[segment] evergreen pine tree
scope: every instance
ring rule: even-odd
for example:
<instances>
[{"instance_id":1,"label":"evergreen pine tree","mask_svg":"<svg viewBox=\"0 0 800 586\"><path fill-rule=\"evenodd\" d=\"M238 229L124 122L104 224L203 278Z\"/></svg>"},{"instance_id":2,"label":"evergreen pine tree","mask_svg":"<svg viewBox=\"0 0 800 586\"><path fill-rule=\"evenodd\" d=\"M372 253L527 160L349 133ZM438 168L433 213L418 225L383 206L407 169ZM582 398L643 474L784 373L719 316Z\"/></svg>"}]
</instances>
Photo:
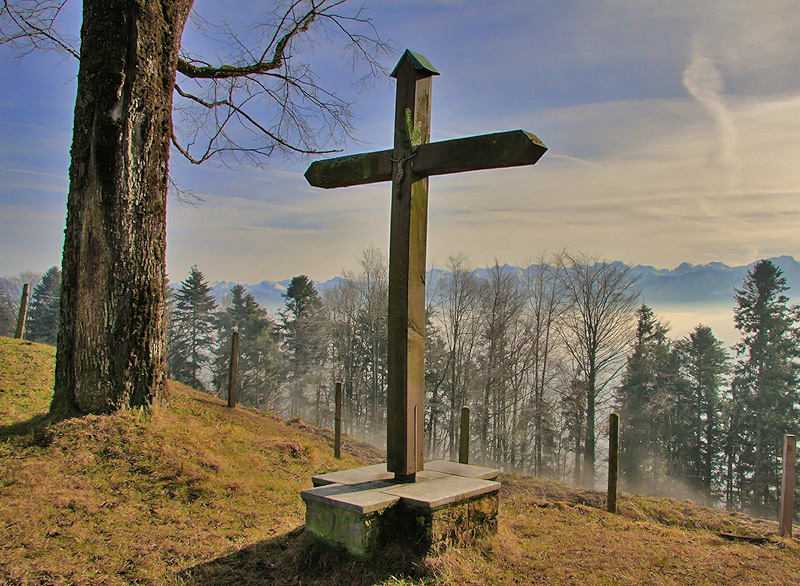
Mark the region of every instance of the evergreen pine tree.
<instances>
[{"instance_id":1,"label":"evergreen pine tree","mask_svg":"<svg viewBox=\"0 0 800 586\"><path fill-rule=\"evenodd\" d=\"M676 342L676 350L680 357L682 373L686 382L683 400L686 428L681 440L681 460L686 467L687 475L696 489L701 491L708 499L712 499L712 491L722 449L721 441L720 414L721 402L720 391L725 375L728 371L728 354L722 342L715 337L710 327L700 324L685 338Z\"/></svg>"},{"instance_id":2,"label":"evergreen pine tree","mask_svg":"<svg viewBox=\"0 0 800 586\"><path fill-rule=\"evenodd\" d=\"M298 415L303 411L304 392L309 374L316 370L321 358L324 345L322 319L324 315L322 302L312 281L305 275L300 275L293 278L283 297L287 300L285 308L281 313L281 328L284 338L283 345L287 354L290 367L291 386L290 393L290 415Z\"/></svg>"},{"instance_id":3,"label":"evergreen pine tree","mask_svg":"<svg viewBox=\"0 0 800 586\"><path fill-rule=\"evenodd\" d=\"M735 363L728 414L726 454L728 461L727 481L729 502L738 496L738 505L750 505L765 513L777 502L780 479L779 465L783 436L798 424L798 359L800 355L800 333L798 307L789 305L789 300L785 293L788 287L780 269L768 260L762 260L749 271L742 288L735 290L734 322L743 339L734 347L739 360Z\"/></svg>"},{"instance_id":4,"label":"evergreen pine tree","mask_svg":"<svg viewBox=\"0 0 800 586\"><path fill-rule=\"evenodd\" d=\"M218 313L218 345L213 369L214 385L220 397L227 395L232 334L235 329L240 335L239 347L237 396L239 402L245 405L267 410L277 410L279 397L279 383L280 363L278 357L274 322L251 294L247 293L242 285L237 284L232 286L230 304L222 311Z\"/></svg>"},{"instance_id":5,"label":"evergreen pine tree","mask_svg":"<svg viewBox=\"0 0 800 586\"><path fill-rule=\"evenodd\" d=\"M676 438L677 395L680 384L677 360L667 336L668 328L657 320L651 308L643 304L637 311L638 320L633 352L628 361L622 383L617 390L620 414L622 423L621 450L622 478L630 489L641 489L647 485L654 486L666 476L674 475Z\"/></svg>"},{"instance_id":6,"label":"evergreen pine tree","mask_svg":"<svg viewBox=\"0 0 800 586\"><path fill-rule=\"evenodd\" d=\"M34 287L28 309L25 338L33 341L56 346L58 332L61 280L61 272L57 266L53 266L45 272L40 283Z\"/></svg>"},{"instance_id":7,"label":"evergreen pine tree","mask_svg":"<svg viewBox=\"0 0 800 586\"><path fill-rule=\"evenodd\" d=\"M170 377L178 381L198 389L205 389L202 375L205 369L210 365L216 340L216 312L217 305L210 286L196 265L190 269L189 275L174 294L174 300L170 309L170 329L168 353L168 368Z\"/></svg>"}]
</instances>

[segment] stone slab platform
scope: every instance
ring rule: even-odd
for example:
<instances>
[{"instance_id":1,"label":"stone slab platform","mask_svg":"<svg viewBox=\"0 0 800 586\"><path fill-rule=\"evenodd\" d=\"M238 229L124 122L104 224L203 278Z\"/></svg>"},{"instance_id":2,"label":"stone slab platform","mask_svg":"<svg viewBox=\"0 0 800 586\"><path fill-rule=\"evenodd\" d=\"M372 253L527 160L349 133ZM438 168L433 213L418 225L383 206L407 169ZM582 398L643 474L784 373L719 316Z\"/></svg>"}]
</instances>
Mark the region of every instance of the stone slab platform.
<instances>
[{"instance_id":1,"label":"stone slab platform","mask_svg":"<svg viewBox=\"0 0 800 586\"><path fill-rule=\"evenodd\" d=\"M392 481L395 475L387 470L387 463L382 463L349 470L335 472L312 476L312 484L316 487L334 483L352 485L366 482L383 480ZM438 477L442 474L487 480L495 480L499 474L499 470L486 467L463 464L441 460L425 462L423 471L417 473L417 482Z\"/></svg>"},{"instance_id":2,"label":"stone slab platform","mask_svg":"<svg viewBox=\"0 0 800 586\"><path fill-rule=\"evenodd\" d=\"M460 542L495 530L500 484L492 480L500 474L497 470L442 461L426 462L415 483L396 483L384 464L314 476L314 488L303 490L301 495L306 505L306 527L311 534L360 556L369 556L382 544L392 541L403 542L421 552L442 544Z\"/></svg>"},{"instance_id":3,"label":"stone slab platform","mask_svg":"<svg viewBox=\"0 0 800 586\"><path fill-rule=\"evenodd\" d=\"M398 484L381 490L384 494L399 497L406 506L420 511L430 512L461 501L468 501L486 494L493 494L499 492L501 486L498 482L473 478L448 475L427 481L407 484Z\"/></svg>"},{"instance_id":4,"label":"stone slab platform","mask_svg":"<svg viewBox=\"0 0 800 586\"><path fill-rule=\"evenodd\" d=\"M361 514L367 514L383 510L399 502L401 497L385 492L385 490L397 487L394 483L388 481L380 480L351 485L341 484L329 484L302 491L301 496L306 503L312 501L328 506L354 511Z\"/></svg>"}]
</instances>

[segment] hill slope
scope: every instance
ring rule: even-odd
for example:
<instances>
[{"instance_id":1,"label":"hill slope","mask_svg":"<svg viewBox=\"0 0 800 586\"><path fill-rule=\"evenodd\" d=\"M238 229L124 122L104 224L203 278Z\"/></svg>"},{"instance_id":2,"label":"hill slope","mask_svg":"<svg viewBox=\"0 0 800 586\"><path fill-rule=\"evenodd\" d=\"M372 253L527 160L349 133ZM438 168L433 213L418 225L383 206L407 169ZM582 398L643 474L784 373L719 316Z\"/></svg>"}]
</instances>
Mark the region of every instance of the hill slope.
<instances>
[{"instance_id":1,"label":"hill slope","mask_svg":"<svg viewBox=\"0 0 800 586\"><path fill-rule=\"evenodd\" d=\"M52 382L52 348L0 337L0 583L13 584L474 584L680 584L709 585L754 584L796 585L800 570L800 546L775 536L776 524L669 500L624 496L620 502L621 516L602 511L603 494L527 477L504 475L499 534L464 549L452 549L424 560L415 560L402 551L390 551L375 561L363 562L341 557L308 541L302 532L304 510L298 493L319 472L356 466L375 459L379 452L350 442L365 457L334 460L325 432L309 433L307 425L248 410L229 410L214 397L172 383L169 406L102 417L92 416L51 423L44 418ZM762 538L760 544L722 539L718 531Z\"/></svg>"}]
</instances>

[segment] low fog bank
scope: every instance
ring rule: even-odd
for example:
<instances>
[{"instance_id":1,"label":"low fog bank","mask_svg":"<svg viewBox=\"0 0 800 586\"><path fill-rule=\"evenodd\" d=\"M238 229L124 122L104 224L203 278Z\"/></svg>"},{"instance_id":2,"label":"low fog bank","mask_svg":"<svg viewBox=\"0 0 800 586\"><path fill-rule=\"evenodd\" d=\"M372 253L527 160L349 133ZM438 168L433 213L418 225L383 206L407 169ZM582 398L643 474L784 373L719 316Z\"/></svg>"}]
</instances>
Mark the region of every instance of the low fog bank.
<instances>
[{"instance_id":1,"label":"low fog bank","mask_svg":"<svg viewBox=\"0 0 800 586\"><path fill-rule=\"evenodd\" d=\"M685 304L648 303L660 321L670 326L669 336L673 339L684 338L700 324L706 325L712 328L715 337L724 342L727 349L739 342L740 336L734 325L733 307L734 302L732 297L729 303Z\"/></svg>"}]
</instances>

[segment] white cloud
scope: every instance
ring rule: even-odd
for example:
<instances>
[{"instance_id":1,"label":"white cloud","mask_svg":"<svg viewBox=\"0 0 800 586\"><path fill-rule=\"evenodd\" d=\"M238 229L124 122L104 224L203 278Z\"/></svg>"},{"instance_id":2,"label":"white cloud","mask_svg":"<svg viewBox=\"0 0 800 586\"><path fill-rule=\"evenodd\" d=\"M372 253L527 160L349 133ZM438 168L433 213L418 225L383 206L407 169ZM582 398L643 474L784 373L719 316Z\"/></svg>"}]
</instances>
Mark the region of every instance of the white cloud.
<instances>
[{"instance_id":1,"label":"white cloud","mask_svg":"<svg viewBox=\"0 0 800 586\"><path fill-rule=\"evenodd\" d=\"M736 184L736 169L737 163L735 159L736 135L732 118L723 101L722 94L724 87L724 83L721 72L716 66L712 60L699 54L695 54L683 73L683 83L689 93L707 108L716 122L719 141L717 150L719 162L728 178L728 185L731 190Z\"/></svg>"},{"instance_id":2,"label":"white cloud","mask_svg":"<svg viewBox=\"0 0 800 586\"><path fill-rule=\"evenodd\" d=\"M197 208L172 205L168 211L168 269L172 275L183 275L193 263L199 264L209 278L247 282L263 278L282 279L293 275L298 271L313 275L316 280L334 277L346 265L350 265L353 257L365 243L373 242L382 248L387 249L390 197L385 186L367 186L335 190L312 190L306 186L294 186L284 189L280 200L272 201L227 197L204 194L205 202Z\"/></svg>"},{"instance_id":3,"label":"white cloud","mask_svg":"<svg viewBox=\"0 0 800 586\"><path fill-rule=\"evenodd\" d=\"M659 319L667 321L670 328L669 334L671 338L678 339L686 336L700 324L711 327L715 335L728 349L740 340L740 335L733 322L733 299L729 305L721 304L698 305L688 306L684 305L652 304L652 308Z\"/></svg>"}]
</instances>

